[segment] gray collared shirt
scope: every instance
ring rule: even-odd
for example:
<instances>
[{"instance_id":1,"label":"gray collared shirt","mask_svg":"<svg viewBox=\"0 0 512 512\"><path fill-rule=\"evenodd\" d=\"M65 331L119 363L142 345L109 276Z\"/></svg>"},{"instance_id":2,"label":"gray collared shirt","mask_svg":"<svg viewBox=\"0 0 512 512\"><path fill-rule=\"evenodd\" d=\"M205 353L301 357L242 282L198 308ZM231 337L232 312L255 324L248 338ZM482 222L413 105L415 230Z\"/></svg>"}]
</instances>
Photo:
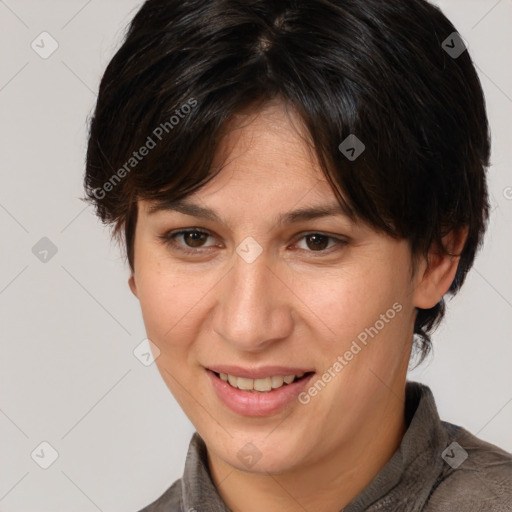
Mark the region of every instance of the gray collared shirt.
<instances>
[{"instance_id":1,"label":"gray collared shirt","mask_svg":"<svg viewBox=\"0 0 512 512\"><path fill-rule=\"evenodd\" d=\"M501 449L476 437L461 427L440 420L432 393L428 387L415 382L407 382L405 410L406 423L408 427L399 447L392 457L367 487L340 512L420 512L512 512L512 455ZM139 512L231 512L217 492L208 468L205 443L196 431L190 443L182 479L177 480L159 499Z\"/></svg>"}]
</instances>

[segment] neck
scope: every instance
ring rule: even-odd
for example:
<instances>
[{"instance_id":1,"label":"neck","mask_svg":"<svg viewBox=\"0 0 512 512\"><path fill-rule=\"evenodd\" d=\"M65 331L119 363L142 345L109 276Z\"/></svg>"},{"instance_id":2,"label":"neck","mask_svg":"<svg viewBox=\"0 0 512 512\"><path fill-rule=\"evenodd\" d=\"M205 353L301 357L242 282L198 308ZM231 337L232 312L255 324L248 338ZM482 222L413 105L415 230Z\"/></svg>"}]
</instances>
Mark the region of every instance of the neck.
<instances>
[{"instance_id":1,"label":"neck","mask_svg":"<svg viewBox=\"0 0 512 512\"><path fill-rule=\"evenodd\" d=\"M219 494L230 509L239 512L294 512L301 509L319 512L338 512L362 492L390 459L399 446L406 429L404 413L405 387L399 395L395 392L389 394L388 400L381 404L380 410L360 428L355 436L313 463L280 474L260 473L250 473L238 470L208 450L208 463L211 475Z\"/></svg>"}]
</instances>

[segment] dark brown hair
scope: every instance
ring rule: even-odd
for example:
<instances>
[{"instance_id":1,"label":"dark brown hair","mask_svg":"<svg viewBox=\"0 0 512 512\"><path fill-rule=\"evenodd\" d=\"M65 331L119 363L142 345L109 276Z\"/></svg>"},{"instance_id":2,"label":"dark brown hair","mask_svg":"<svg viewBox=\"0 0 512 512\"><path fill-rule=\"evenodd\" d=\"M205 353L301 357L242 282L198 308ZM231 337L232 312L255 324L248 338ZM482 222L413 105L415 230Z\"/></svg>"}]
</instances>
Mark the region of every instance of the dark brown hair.
<instances>
[{"instance_id":1,"label":"dark brown hair","mask_svg":"<svg viewBox=\"0 0 512 512\"><path fill-rule=\"evenodd\" d=\"M443 248L441 240L445 233L467 227L468 235L450 293L458 292L479 248L487 222L488 204L485 171L489 164L490 142L483 90L467 50L458 55L448 52L444 41L461 46L462 40L453 40L455 28L438 8L422 0L149 0L144 3L131 22L123 44L111 60L101 81L97 103L90 125L85 178L86 193L103 222L114 224L113 234L124 239L130 268L134 265L133 248L138 199L158 200L182 198L205 185L221 168L211 168L214 155L231 115L250 108L256 110L268 100L278 98L298 112L327 179L354 216L391 235L409 240L414 260L436 245ZM429 334L443 317L445 305L443 300L429 310L418 310L414 333L417 347L424 358L431 346ZM363 153L352 161L338 147L352 133L366 145Z\"/></svg>"}]
</instances>

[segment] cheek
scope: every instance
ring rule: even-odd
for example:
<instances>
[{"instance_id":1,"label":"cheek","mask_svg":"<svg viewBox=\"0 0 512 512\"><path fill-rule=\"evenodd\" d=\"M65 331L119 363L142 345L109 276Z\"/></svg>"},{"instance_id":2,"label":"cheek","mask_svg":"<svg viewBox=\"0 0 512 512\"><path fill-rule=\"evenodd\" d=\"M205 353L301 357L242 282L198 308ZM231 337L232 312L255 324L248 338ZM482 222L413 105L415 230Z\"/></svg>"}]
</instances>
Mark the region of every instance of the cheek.
<instances>
[{"instance_id":1,"label":"cheek","mask_svg":"<svg viewBox=\"0 0 512 512\"><path fill-rule=\"evenodd\" d=\"M307 298L303 301L310 311L314 313L318 324L325 331L327 339L351 339L367 327L374 324L396 301L400 302L404 294L404 286L400 277L388 266L369 265L360 267L344 268L337 271L315 276L315 280L304 276L302 281L297 281L295 286L297 296Z\"/></svg>"},{"instance_id":2,"label":"cheek","mask_svg":"<svg viewBox=\"0 0 512 512\"><path fill-rule=\"evenodd\" d=\"M209 292L213 290L218 278L208 272L199 273L178 265L169 265L165 263L165 258L160 259L151 254L147 257L139 260L138 274L136 275L138 296L148 338L157 343L161 350L175 352L188 346L191 340L195 338L200 325L205 303Z\"/></svg>"},{"instance_id":3,"label":"cheek","mask_svg":"<svg viewBox=\"0 0 512 512\"><path fill-rule=\"evenodd\" d=\"M186 296L189 289L177 280L177 276L169 272L163 272L157 262L148 258L139 258L139 265L136 274L137 291L142 313L148 336L162 341L171 334L180 317L184 315L186 306L189 301Z\"/></svg>"},{"instance_id":4,"label":"cheek","mask_svg":"<svg viewBox=\"0 0 512 512\"><path fill-rule=\"evenodd\" d=\"M178 294L176 287L167 284L165 280L161 279L151 280L146 281L146 287L139 295L141 305L142 313L146 327L152 334L162 340L172 336L173 331L179 328L180 323L179 320L186 315L187 311L186 305L191 301L188 301L181 290Z\"/></svg>"}]
</instances>

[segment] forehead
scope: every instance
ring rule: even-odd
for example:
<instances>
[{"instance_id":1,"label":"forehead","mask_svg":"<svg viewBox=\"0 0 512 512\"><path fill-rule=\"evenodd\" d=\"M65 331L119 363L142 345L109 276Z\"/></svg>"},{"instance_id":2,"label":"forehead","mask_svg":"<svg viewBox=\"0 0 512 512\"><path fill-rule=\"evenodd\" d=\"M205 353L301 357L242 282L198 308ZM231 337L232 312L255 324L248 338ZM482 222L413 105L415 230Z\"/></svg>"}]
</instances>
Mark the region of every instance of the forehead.
<instances>
[{"instance_id":1,"label":"forehead","mask_svg":"<svg viewBox=\"0 0 512 512\"><path fill-rule=\"evenodd\" d=\"M218 148L215 163L222 169L213 179L196 192L180 200L170 199L148 204L146 210L150 216L159 212L175 212L233 227L236 223L254 227L262 221L268 230L321 218L335 217L359 223L345 203L340 202L324 175L296 117L285 112L279 104L252 115L243 115L231 121L228 131Z\"/></svg>"},{"instance_id":2,"label":"forehead","mask_svg":"<svg viewBox=\"0 0 512 512\"><path fill-rule=\"evenodd\" d=\"M225 218L251 221L257 217L264 217L276 226L333 215L349 216L349 209L341 205L321 169L300 119L296 113L279 102L273 102L258 111L238 114L229 120L222 138L217 148L212 167L220 170L208 183L192 194L181 200L165 200L148 205L147 212L151 214L161 211L176 211L184 214L220 222Z\"/></svg>"},{"instance_id":3,"label":"forehead","mask_svg":"<svg viewBox=\"0 0 512 512\"><path fill-rule=\"evenodd\" d=\"M259 178L271 178L269 185L276 185L280 180L289 179L300 180L302 184L308 183L312 185L320 181L327 181L320 167L308 134L299 115L290 107L281 102L275 100L268 103L256 112L250 111L234 115L225 125L225 133L217 147L212 166L227 171L217 181L228 179L249 180L253 178L256 183Z\"/></svg>"}]
</instances>

